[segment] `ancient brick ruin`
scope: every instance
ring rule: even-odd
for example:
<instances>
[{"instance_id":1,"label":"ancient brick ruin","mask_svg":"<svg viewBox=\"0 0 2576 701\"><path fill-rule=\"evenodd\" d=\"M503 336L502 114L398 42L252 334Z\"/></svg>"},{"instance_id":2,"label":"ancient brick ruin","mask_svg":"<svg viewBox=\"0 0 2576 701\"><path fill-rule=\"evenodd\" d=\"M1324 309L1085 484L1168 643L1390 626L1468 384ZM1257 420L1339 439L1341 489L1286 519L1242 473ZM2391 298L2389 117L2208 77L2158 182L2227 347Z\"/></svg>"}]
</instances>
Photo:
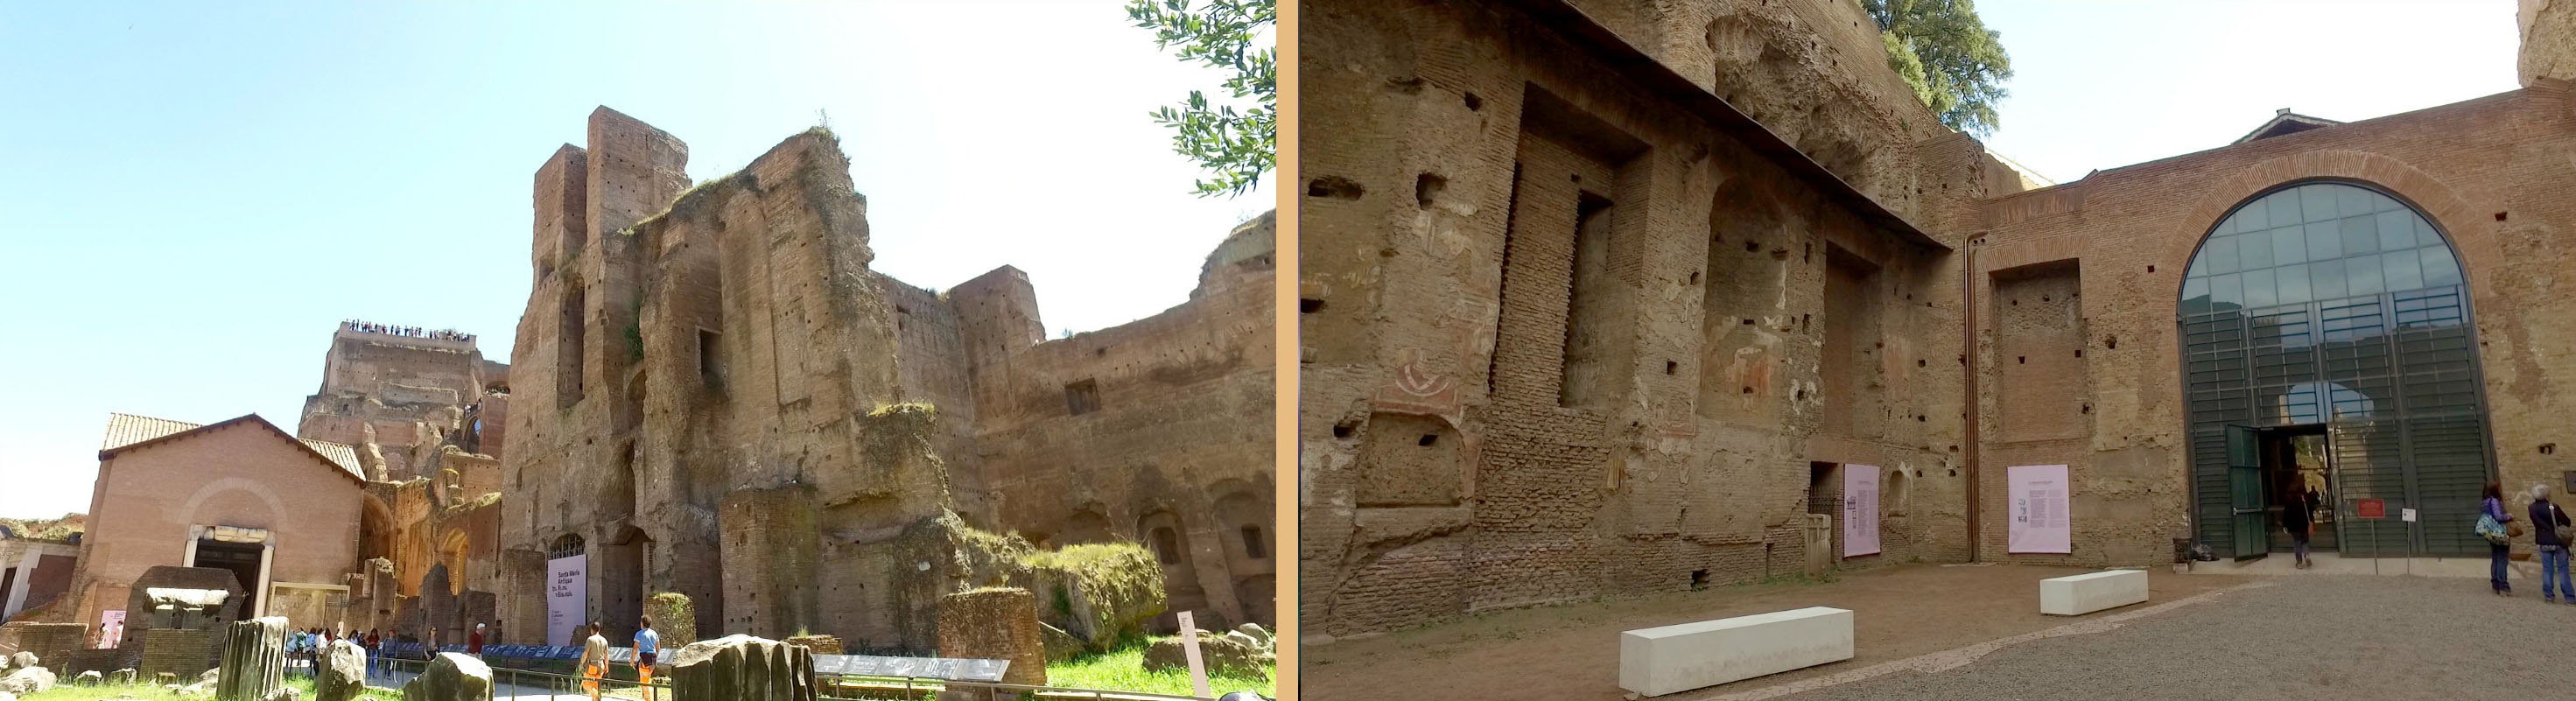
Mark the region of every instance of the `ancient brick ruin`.
<instances>
[{"instance_id":1,"label":"ancient brick ruin","mask_svg":"<svg viewBox=\"0 0 2576 701\"><path fill-rule=\"evenodd\" d=\"M1921 560L2140 565L2167 562L2173 538L2229 537L2225 424L2335 435L2339 500L2376 498L2424 509L2428 532L2465 531L2481 474L2517 485L2557 479L2547 418L2564 413L2554 379L2576 376L2561 355L2535 351L2576 333L2546 281L2573 256L2554 234L2576 224L2576 116L2567 51L2568 3L2524 2L2523 90L2350 124L2311 119L2209 151L2108 171L2050 188L1937 121L1888 68L1873 21L1847 0L1644 2L1633 0L1304 2L1301 226L1300 615L1309 641L1435 622L1478 610L1748 581L1800 571L1812 548L1839 569ZM2410 207L2429 223L2409 288L2339 288L2324 317L2328 332L2396 348L2397 365L2290 365L2300 342L2263 306L2289 298L2218 298L2185 282L2212 231L2236 245L2233 212L2321 182L2355 186L2318 196L2402 219ZM2073 484L2071 553L2007 553L2007 467L2066 464ZM1877 469L1879 553L1844 557L1844 471ZM2185 372L2179 324L2195 313L2241 330L2235 345L2192 356L2193 373L2233 371L2245 388ZM2466 284L2430 263L2454 247ZM2389 333L2351 325L2361 304Z\"/></svg>"},{"instance_id":2,"label":"ancient brick ruin","mask_svg":"<svg viewBox=\"0 0 2576 701\"><path fill-rule=\"evenodd\" d=\"M203 663L208 627L153 627L147 605L117 634L104 631L147 567L239 581L220 616L282 615L296 627L378 628L394 639L457 644L479 623L492 643L558 643L549 625L600 619L621 642L649 610L677 648L698 632L843 640L852 651L934 652L943 596L984 586L1029 590L1051 635L1097 649L1173 610L1194 610L1202 620L1273 624L1271 482L1273 248L1269 215L1240 226L1215 246L1188 301L1133 323L1047 340L1028 276L1005 266L939 294L871 271L865 206L834 135L819 129L790 137L741 171L703 184L686 180L684 144L605 107L590 115L588 147L563 146L537 172L531 293L509 366L483 358L473 334L362 321L342 322L292 437L254 414L210 425L119 414L109 420L101 473L154 475L166 465L199 466L175 494L102 478L90 541L47 547L80 553L75 564L18 556L4 592L12 605L70 574L78 604L41 606L0 640L42 639L53 624L93 636L82 665L148 660L173 671ZM580 577L558 582L548 566L586 559ZM550 592L568 584L570 608L549 619ZM14 557L35 541L6 540Z\"/></svg>"},{"instance_id":3,"label":"ancient brick ruin","mask_svg":"<svg viewBox=\"0 0 2576 701\"><path fill-rule=\"evenodd\" d=\"M956 549L973 547L970 530L1016 531L1044 545L1122 540L1162 544L1172 604L1235 620L1269 621L1269 445L1270 249L1266 218L1220 245L1193 300L1154 318L1066 339L1043 340L1034 293L1022 273L1004 267L939 296L871 271L864 197L853 191L836 138L821 129L793 136L733 175L693 186L683 175L687 147L672 136L604 107L591 116L588 148L564 146L537 172L533 288L513 352L509 458L501 462L500 554L488 581L511 631L543 630L545 561L578 552L588 556L589 615L606 621L612 638L627 635L648 594L678 591L696 602L696 630L784 637L806 628L838 635L858 648L930 648L937 597L973 582Z\"/></svg>"}]
</instances>

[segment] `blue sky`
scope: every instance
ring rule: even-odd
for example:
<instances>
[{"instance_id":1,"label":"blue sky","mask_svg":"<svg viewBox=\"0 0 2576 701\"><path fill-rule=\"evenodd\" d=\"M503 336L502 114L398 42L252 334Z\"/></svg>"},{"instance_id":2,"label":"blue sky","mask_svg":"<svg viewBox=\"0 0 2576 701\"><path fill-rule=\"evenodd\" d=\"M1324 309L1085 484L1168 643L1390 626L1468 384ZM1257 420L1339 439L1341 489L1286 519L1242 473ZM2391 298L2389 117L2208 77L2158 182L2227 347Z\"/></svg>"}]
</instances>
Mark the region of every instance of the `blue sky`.
<instances>
[{"instance_id":1,"label":"blue sky","mask_svg":"<svg viewBox=\"0 0 2576 701\"><path fill-rule=\"evenodd\" d=\"M560 144L583 144L586 115L602 104L649 122L689 143L692 179L719 177L826 116L853 160L852 179L867 198L878 270L939 290L1006 263L1030 273L1051 335L1124 323L1184 302L1206 254L1233 224L1272 208L1269 187L1234 200L1190 195L1196 167L1170 152L1169 134L1145 115L1196 88L1216 90L1222 74L1172 59L1127 22L1117 0L1028 0L971 7L927 0L870 3L92 2L85 0L0 5L0 389L0 516L52 516L86 509L108 411L207 423L256 411L292 431L304 396L317 389L330 333L344 317L480 333L485 356L505 361L528 289L532 175Z\"/></svg>"},{"instance_id":2,"label":"blue sky","mask_svg":"<svg viewBox=\"0 0 2576 701\"><path fill-rule=\"evenodd\" d=\"M1999 31L2016 73L2000 114L2001 128L1986 141L1991 148L2057 182L2071 182L2096 169L2108 169L2225 146L2270 119L2280 107L2327 119L2354 121L2437 106L2516 89L2517 36L2513 0L2271 0L2260 2L2218 2L2211 0L1982 0L1975 5L1989 28Z\"/></svg>"}]
</instances>

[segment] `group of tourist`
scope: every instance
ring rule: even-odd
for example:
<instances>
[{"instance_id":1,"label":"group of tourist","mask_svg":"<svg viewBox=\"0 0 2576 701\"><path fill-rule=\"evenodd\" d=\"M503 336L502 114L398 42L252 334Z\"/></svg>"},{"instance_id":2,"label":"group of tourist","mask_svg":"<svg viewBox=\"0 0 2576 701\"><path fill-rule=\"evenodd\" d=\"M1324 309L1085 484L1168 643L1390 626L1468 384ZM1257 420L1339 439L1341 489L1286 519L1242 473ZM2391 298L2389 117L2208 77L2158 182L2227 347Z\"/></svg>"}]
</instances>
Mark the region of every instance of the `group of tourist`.
<instances>
[{"instance_id":1,"label":"group of tourist","mask_svg":"<svg viewBox=\"0 0 2576 701\"><path fill-rule=\"evenodd\" d=\"M443 329L425 329L420 327L396 326L377 324L355 320L346 320L343 327L355 331L428 339L471 342L475 339L474 335Z\"/></svg>"},{"instance_id":2,"label":"group of tourist","mask_svg":"<svg viewBox=\"0 0 2576 701\"><path fill-rule=\"evenodd\" d=\"M2541 591L2545 602L2576 604L2576 582L2570 579L2570 545L2576 543L2576 521L2550 500L2548 484L2538 484L2531 489L2532 501L2526 512L2542 573ZM2475 531L2489 541L2491 554L2490 583L2494 593L2500 596L2511 596L2507 574L2511 543L2524 529L2521 521L2505 508L2501 483L2491 480L2484 487L2481 515Z\"/></svg>"},{"instance_id":3,"label":"group of tourist","mask_svg":"<svg viewBox=\"0 0 2576 701\"><path fill-rule=\"evenodd\" d=\"M362 634L353 629L341 633L328 628L311 628L290 631L285 646L290 669L301 667L308 676L317 675L321 661L332 645L341 640L347 640L359 646L365 653L370 675L374 672L382 637L378 631L372 630Z\"/></svg>"},{"instance_id":4,"label":"group of tourist","mask_svg":"<svg viewBox=\"0 0 2576 701\"><path fill-rule=\"evenodd\" d=\"M386 640L380 630L338 632L328 628L310 628L290 631L285 646L290 670L301 669L306 676L316 676L330 647L338 641L349 640L365 652L367 673L371 677L391 671L383 653ZM610 647L602 632L603 625L595 620L587 624L588 637L582 643L582 653L575 667L582 675L584 687L594 701L601 699L602 687L610 669ZM637 683L651 699L654 668L658 661L659 637L649 616L644 616L633 640L634 657L631 663L636 673ZM487 638L487 624L478 622L466 638L465 655L482 658ZM437 654L438 647L433 635L423 651L430 656Z\"/></svg>"},{"instance_id":5,"label":"group of tourist","mask_svg":"<svg viewBox=\"0 0 2576 701\"><path fill-rule=\"evenodd\" d=\"M589 635L583 642L583 651L576 668L582 673L584 689L594 701L601 699L602 686L609 670L609 644L602 632L603 626L600 621L594 620L586 624ZM634 657L631 663L637 675L637 682L649 699L656 698L657 694L652 686L653 671L658 659L659 635L653 628L652 619L649 615L641 617L638 631L633 640Z\"/></svg>"}]
</instances>

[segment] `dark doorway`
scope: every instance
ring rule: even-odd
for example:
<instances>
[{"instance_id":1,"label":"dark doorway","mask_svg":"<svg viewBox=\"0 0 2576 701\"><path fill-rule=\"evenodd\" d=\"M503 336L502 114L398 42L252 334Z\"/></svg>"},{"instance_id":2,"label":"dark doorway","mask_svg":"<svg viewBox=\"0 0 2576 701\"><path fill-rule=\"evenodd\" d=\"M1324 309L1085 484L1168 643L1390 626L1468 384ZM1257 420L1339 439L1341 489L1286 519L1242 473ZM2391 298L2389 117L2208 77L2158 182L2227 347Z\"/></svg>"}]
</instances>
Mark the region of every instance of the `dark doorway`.
<instances>
[{"instance_id":1,"label":"dark doorway","mask_svg":"<svg viewBox=\"0 0 2576 701\"><path fill-rule=\"evenodd\" d=\"M2261 441L2266 509L2273 527L2269 531L2268 552L2291 552L2294 544L2284 525L2285 508L2294 500L2303 500L2311 515L2310 548L2311 552L2336 550L2336 504L2332 454L2328 447L2326 426L2321 425L2286 427L2262 431Z\"/></svg>"},{"instance_id":2,"label":"dark doorway","mask_svg":"<svg viewBox=\"0 0 2576 701\"><path fill-rule=\"evenodd\" d=\"M265 548L259 544L230 543L212 540L200 540L196 547L194 567L221 569L232 571L240 587L245 593L236 612L235 620L249 620L256 611L261 593L259 583L261 557Z\"/></svg>"}]
</instances>

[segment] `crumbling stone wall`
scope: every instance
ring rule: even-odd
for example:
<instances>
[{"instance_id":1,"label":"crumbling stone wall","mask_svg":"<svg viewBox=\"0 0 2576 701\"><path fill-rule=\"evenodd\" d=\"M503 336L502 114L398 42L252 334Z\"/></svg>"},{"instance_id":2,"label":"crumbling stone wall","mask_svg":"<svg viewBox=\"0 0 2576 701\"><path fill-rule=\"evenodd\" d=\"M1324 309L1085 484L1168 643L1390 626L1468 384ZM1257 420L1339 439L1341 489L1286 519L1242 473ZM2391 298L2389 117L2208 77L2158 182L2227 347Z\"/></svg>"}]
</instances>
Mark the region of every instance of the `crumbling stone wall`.
<instances>
[{"instance_id":1,"label":"crumbling stone wall","mask_svg":"<svg viewBox=\"0 0 2576 701\"><path fill-rule=\"evenodd\" d=\"M2568 0L2518 0L2517 23L2521 38L2518 59L2518 76L2522 87L2531 87L2542 80L2576 81L2576 3Z\"/></svg>"},{"instance_id":2,"label":"crumbling stone wall","mask_svg":"<svg viewBox=\"0 0 2576 701\"><path fill-rule=\"evenodd\" d=\"M1018 532L1045 546L1129 540L1156 548L1164 563L1171 611L1196 610L1204 621L1276 623L1269 584L1276 570L1271 438L1274 276L1273 219L1266 215L1238 227L1208 256L1192 299L1153 317L1068 338L1044 339L1034 289L1023 272L1005 267L961 284L948 294L972 384L974 433L979 504L995 515L985 527Z\"/></svg>"},{"instance_id":3,"label":"crumbling stone wall","mask_svg":"<svg viewBox=\"0 0 2576 701\"><path fill-rule=\"evenodd\" d=\"M819 129L789 138L739 172L692 187L683 176L687 147L666 133L604 108L592 114L589 149L565 146L537 172L534 285L511 363L518 407L507 415L513 448L499 473L507 507L499 527L498 614L533 631L543 622L543 552L576 536L591 563L586 617L604 620L612 639L630 635L647 591L679 593L694 602L696 631L784 637L806 628L885 649L925 649L935 643L936 598L965 585L953 551L968 520L1010 529L990 495L1001 493L975 461L1018 448L985 442L985 393L1005 380L979 377L965 359L971 321L952 300L871 272L864 199L849 187L847 162L831 133Z\"/></svg>"},{"instance_id":4,"label":"crumbling stone wall","mask_svg":"<svg viewBox=\"0 0 2576 701\"><path fill-rule=\"evenodd\" d=\"M1134 527L1110 528L1111 515L1134 525L1147 495L1170 495L1155 511L1185 518L1205 567L1181 569L1237 617L1248 577L1271 570L1229 558L1229 547L1267 557L1267 471L1267 424L1253 419L1268 402L1268 230L1238 236L1203 275L1203 296L1158 318L1099 333L1124 347L1111 354L1094 338L1041 344L1033 296L1019 272L1006 268L941 295L870 271L865 199L852 190L836 137L819 128L787 139L740 171L693 187L684 176L687 147L668 134L603 107L591 115L589 148L563 147L537 172L533 289L510 364L517 407L506 414L513 449L502 462L497 615L542 624L544 551L576 536L589 558L587 617L605 621L611 639L630 635L647 591L679 593L694 603L696 631L784 637L805 629L839 636L861 649L924 650L935 644L936 599L968 585L957 554L976 527L1081 536L1061 542L1143 538ZM1136 397L1137 408L1066 420L1061 375L1079 372ZM1079 493L1094 519L1068 518L1062 481L1077 471L1110 488ZM1197 406L1159 405L1162 393L1207 395ZM1099 476L1142 474L1129 485Z\"/></svg>"},{"instance_id":5,"label":"crumbling stone wall","mask_svg":"<svg viewBox=\"0 0 2576 701\"><path fill-rule=\"evenodd\" d=\"M1918 150L1898 107L1859 93L1885 65L1870 33L1868 62L1858 66L1818 52L1811 10L1750 3L1579 3L1581 9L1684 77L1777 80L1778 85L1719 86L1733 101L1784 106L1748 111L1774 134L1912 225L1893 230L1746 140L1764 139L1648 93L1608 62L1511 9L1427 0L1395 3L1307 3L1307 128L1349 136L1307 147L1301 259L1301 619L1325 637L1432 622L1473 610L1750 580L1799 570L1814 465L1876 465L1883 484L1906 484L1904 504L1882 500L1882 554L1843 561L1843 567L1965 557L1962 519L1959 294L1955 198L1974 198L1986 167L1949 140ZM1751 58L1777 53L1775 74L1718 68L1713 53L1685 51L1683 37ZM1710 12L1757 16L1745 31L1707 32ZM1805 65L1845 67L1821 77Z\"/></svg>"},{"instance_id":6,"label":"crumbling stone wall","mask_svg":"<svg viewBox=\"0 0 2576 701\"><path fill-rule=\"evenodd\" d=\"M432 451L472 426L463 419L466 408L479 402L485 391L487 370L498 364L484 360L472 340L413 337L363 330L344 324L334 333L320 389L307 399L297 431L297 437L362 446L373 443L384 459L384 475L369 474L370 479L400 481L434 474L435 468L421 451ZM496 436L485 443L499 444Z\"/></svg>"}]
</instances>

